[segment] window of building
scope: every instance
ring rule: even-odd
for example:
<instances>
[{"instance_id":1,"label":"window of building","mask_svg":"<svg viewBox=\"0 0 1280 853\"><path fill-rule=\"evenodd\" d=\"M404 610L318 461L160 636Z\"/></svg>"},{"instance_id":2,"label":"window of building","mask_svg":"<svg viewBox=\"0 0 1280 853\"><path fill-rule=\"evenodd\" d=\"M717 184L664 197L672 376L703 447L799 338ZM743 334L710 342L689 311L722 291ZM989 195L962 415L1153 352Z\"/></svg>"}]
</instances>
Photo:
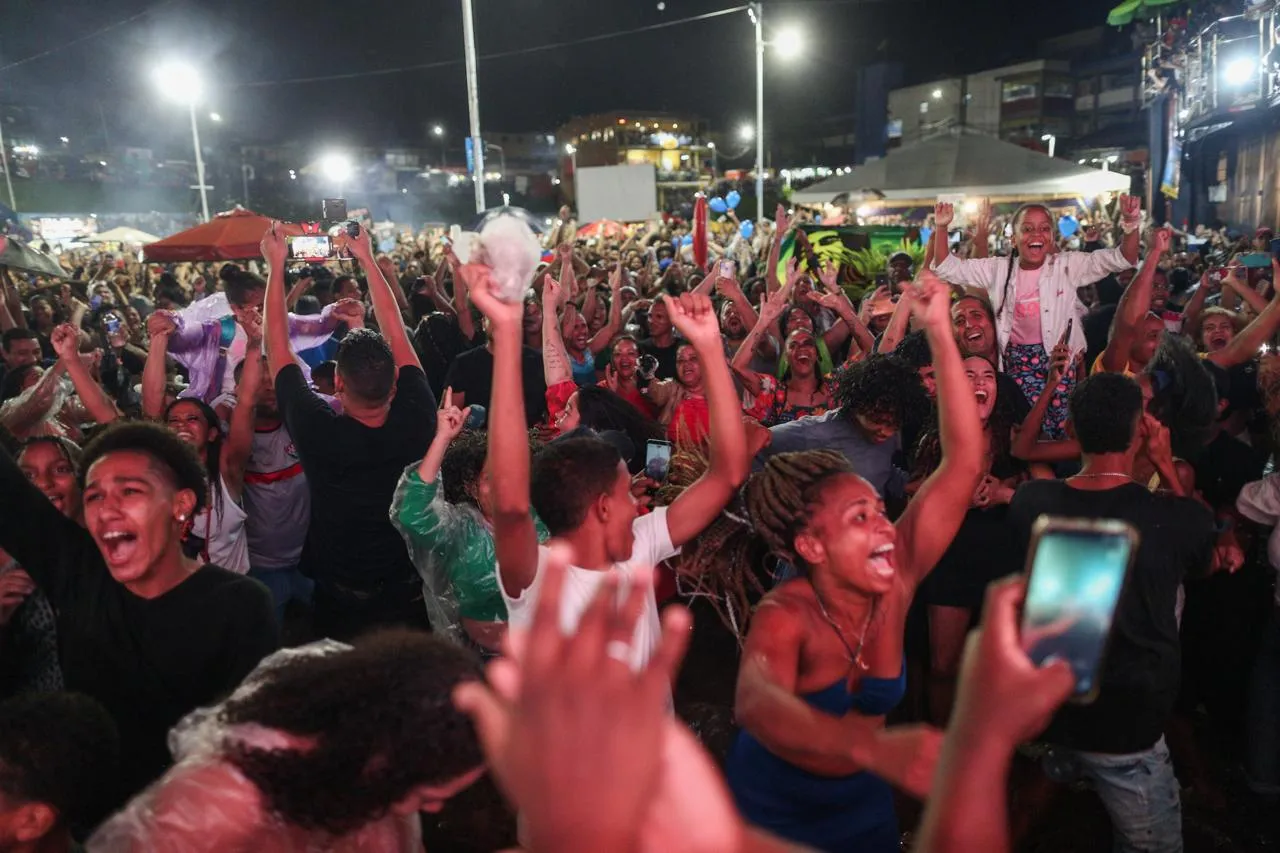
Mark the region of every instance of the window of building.
<instances>
[{"instance_id":1,"label":"window of building","mask_svg":"<svg viewBox=\"0 0 1280 853\"><path fill-rule=\"evenodd\" d=\"M922 114L927 114L929 110L929 105L928 101L921 101L919 107L919 112Z\"/></svg>"},{"instance_id":2,"label":"window of building","mask_svg":"<svg viewBox=\"0 0 1280 853\"><path fill-rule=\"evenodd\" d=\"M1069 99L1074 97L1074 87L1070 80L1061 79L1046 82L1045 89L1045 98L1065 98Z\"/></svg>"},{"instance_id":3,"label":"window of building","mask_svg":"<svg viewBox=\"0 0 1280 853\"><path fill-rule=\"evenodd\" d=\"M1002 101L1006 103L1033 98L1037 97L1038 89L1037 85L1033 83L1008 82L1003 84L1002 91Z\"/></svg>"}]
</instances>

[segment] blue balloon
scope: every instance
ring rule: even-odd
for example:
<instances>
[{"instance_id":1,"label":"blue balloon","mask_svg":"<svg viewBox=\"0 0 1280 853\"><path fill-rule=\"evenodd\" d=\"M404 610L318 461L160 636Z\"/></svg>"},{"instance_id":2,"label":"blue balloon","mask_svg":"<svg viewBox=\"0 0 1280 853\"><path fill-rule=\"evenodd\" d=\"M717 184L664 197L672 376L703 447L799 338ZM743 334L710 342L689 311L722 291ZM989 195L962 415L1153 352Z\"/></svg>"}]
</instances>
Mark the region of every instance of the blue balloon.
<instances>
[{"instance_id":1,"label":"blue balloon","mask_svg":"<svg viewBox=\"0 0 1280 853\"><path fill-rule=\"evenodd\" d=\"M680 242L680 246L687 246L692 245L693 239L691 234L687 234L683 236Z\"/></svg>"},{"instance_id":2,"label":"blue balloon","mask_svg":"<svg viewBox=\"0 0 1280 853\"><path fill-rule=\"evenodd\" d=\"M750 240L754 233L754 222L748 219L741 222L740 227L741 236L745 239Z\"/></svg>"},{"instance_id":3,"label":"blue balloon","mask_svg":"<svg viewBox=\"0 0 1280 853\"><path fill-rule=\"evenodd\" d=\"M736 209L741 201L741 197L739 192L735 190L731 190L725 197L725 203L728 209Z\"/></svg>"},{"instance_id":4,"label":"blue balloon","mask_svg":"<svg viewBox=\"0 0 1280 853\"><path fill-rule=\"evenodd\" d=\"M1079 221L1073 216L1068 214L1061 217L1058 223L1059 231L1064 238L1069 238L1078 232L1080 226Z\"/></svg>"},{"instance_id":5,"label":"blue balloon","mask_svg":"<svg viewBox=\"0 0 1280 853\"><path fill-rule=\"evenodd\" d=\"M920 227L920 240L922 244L927 243L932 234L932 229L927 227Z\"/></svg>"},{"instance_id":6,"label":"blue balloon","mask_svg":"<svg viewBox=\"0 0 1280 853\"><path fill-rule=\"evenodd\" d=\"M723 214L727 212L728 207L724 199L719 197L714 197L709 200L708 205L709 209L718 214Z\"/></svg>"}]
</instances>

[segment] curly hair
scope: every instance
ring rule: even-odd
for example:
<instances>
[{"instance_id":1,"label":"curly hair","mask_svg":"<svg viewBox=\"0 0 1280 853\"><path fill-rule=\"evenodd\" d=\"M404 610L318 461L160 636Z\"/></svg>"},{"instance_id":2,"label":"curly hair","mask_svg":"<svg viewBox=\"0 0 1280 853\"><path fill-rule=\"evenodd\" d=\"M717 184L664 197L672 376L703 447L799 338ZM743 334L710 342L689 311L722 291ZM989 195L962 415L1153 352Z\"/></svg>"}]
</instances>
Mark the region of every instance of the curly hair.
<instances>
[{"instance_id":1,"label":"curly hair","mask_svg":"<svg viewBox=\"0 0 1280 853\"><path fill-rule=\"evenodd\" d=\"M841 408L842 417L850 419L859 414L872 419L889 418L899 426L917 417L917 423L928 409L928 399L916 369L904 360L893 355L876 354L864 360L851 364L837 373L836 401Z\"/></svg>"},{"instance_id":2,"label":"curly hair","mask_svg":"<svg viewBox=\"0 0 1280 853\"><path fill-rule=\"evenodd\" d=\"M108 808L119 771L119 739L116 727L107 711L96 700L80 694L65 692L23 695L0 702L0 790L6 798L47 804L57 811L60 825L84 829L95 825Z\"/></svg>"},{"instance_id":3,"label":"curly hair","mask_svg":"<svg viewBox=\"0 0 1280 853\"><path fill-rule=\"evenodd\" d=\"M1173 453L1178 458L1193 462L1209 439L1217 414L1218 393L1214 379L1190 342L1184 337L1166 334L1144 372L1149 376L1153 392L1147 411L1169 428Z\"/></svg>"},{"instance_id":4,"label":"curly hair","mask_svg":"<svg viewBox=\"0 0 1280 853\"><path fill-rule=\"evenodd\" d=\"M440 468L443 498L451 504L477 506L473 489L481 476L487 459L487 433L482 430L463 430L450 444L442 460ZM543 445L531 434L530 439L530 458L536 458Z\"/></svg>"},{"instance_id":5,"label":"curly hair","mask_svg":"<svg viewBox=\"0 0 1280 853\"><path fill-rule=\"evenodd\" d=\"M988 438L991 457L991 471L998 471L1025 468L1024 464L1012 455L1012 429L1019 422L1015 403L1008 395L999 394L999 384L995 383L996 399L983 433ZM943 459L937 409L936 401L931 410L929 420L914 448L908 448L908 462L914 479L927 476L937 469ZM979 358L988 363L998 372L998 366L980 356L972 355L967 358Z\"/></svg>"},{"instance_id":6,"label":"curly hair","mask_svg":"<svg viewBox=\"0 0 1280 853\"><path fill-rule=\"evenodd\" d=\"M1085 378L1071 392L1068 403L1071 424L1084 454L1124 453L1133 441L1137 420L1142 411L1143 397L1141 389L1135 380L1122 374L1100 373Z\"/></svg>"},{"instance_id":7,"label":"curly hair","mask_svg":"<svg viewBox=\"0 0 1280 853\"><path fill-rule=\"evenodd\" d=\"M933 361L932 353L925 334L922 330L916 330L907 334L893 351L893 355L902 360L917 370L932 365Z\"/></svg>"},{"instance_id":8,"label":"curly hair","mask_svg":"<svg viewBox=\"0 0 1280 853\"><path fill-rule=\"evenodd\" d=\"M808 523L810 511L820 498L822 489L834 477L855 473L847 458L838 452L827 450L815 450L780 454L770 457L763 470L752 475L745 488L746 507L757 534L761 536L773 554L796 565L803 565L804 561L794 552L794 539Z\"/></svg>"},{"instance_id":9,"label":"curly hair","mask_svg":"<svg viewBox=\"0 0 1280 853\"><path fill-rule=\"evenodd\" d=\"M229 701L220 714L226 724L256 724L308 739L314 744L309 748L294 750L231 744L227 758L260 789L270 809L293 825L341 836L383 816L417 786L445 783L480 766L484 758L469 718L454 707L450 694L459 683L483 678L480 661L472 652L429 634L399 629L376 632L358 641L353 649L336 654L301 659L269 674L261 685L246 696Z\"/></svg>"},{"instance_id":10,"label":"curly hair","mask_svg":"<svg viewBox=\"0 0 1280 853\"><path fill-rule=\"evenodd\" d=\"M39 435L24 440L20 443L18 452L14 454L17 462L26 450L34 445L47 444L55 447L64 458L74 469L79 470L81 465L82 453L80 446L65 437L56 435Z\"/></svg>"},{"instance_id":11,"label":"curly hair","mask_svg":"<svg viewBox=\"0 0 1280 853\"><path fill-rule=\"evenodd\" d=\"M176 490L193 490L196 500L192 515L198 514L207 504L208 485L203 463L196 455L195 450L183 442L168 428L159 424L144 422L116 422L107 427L84 448L78 473L78 482L82 492L85 487L87 473L98 460L111 453L120 452L136 452L144 454L168 472L173 479Z\"/></svg>"}]
</instances>

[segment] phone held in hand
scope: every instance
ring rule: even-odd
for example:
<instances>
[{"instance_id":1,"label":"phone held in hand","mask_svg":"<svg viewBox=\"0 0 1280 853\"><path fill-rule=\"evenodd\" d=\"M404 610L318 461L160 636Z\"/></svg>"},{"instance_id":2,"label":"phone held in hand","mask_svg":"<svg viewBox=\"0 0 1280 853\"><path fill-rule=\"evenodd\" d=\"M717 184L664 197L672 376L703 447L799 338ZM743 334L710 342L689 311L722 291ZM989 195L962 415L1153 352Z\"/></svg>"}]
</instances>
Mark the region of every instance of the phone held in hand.
<instances>
[{"instance_id":1,"label":"phone held in hand","mask_svg":"<svg viewBox=\"0 0 1280 853\"><path fill-rule=\"evenodd\" d=\"M727 279L736 279L736 263L732 260L725 260L719 261L719 277Z\"/></svg>"},{"instance_id":2,"label":"phone held in hand","mask_svg":"<svg viewBox=\"0 0 1280 853\"><path fill-rule=\"evenodd\" d=\"M645 475L656 482L661 483L665 481L668 473L672 446L670 442L650 439L646 444Z\"/></svg>"},{"instance_id":3,"label":"phone held in hand","mask_svg":"<svg viewBox=\"0 0 1280 853\"><path fill-rule=\"evenodd\" d=\"M288 259L292 261L325 261L335 257L335 246L333 240L327 235L298 235L287 237L288 253Z\"/></svg>"},{"instance_id":4,"label":"phone held in hand","mask_svg":"<svg viewBox=\"0 0 1280 853\"><path fill-rule=\"evenodd\" d=\"M1117 520L1074 519L1042 515L1034 525L1027 563L1028 583L1021 631L1023 648L1037 667L1055 658L1068 662L1076 679L1073 701L1084 704L1095 700L1099 690L1100 675L1121 592L1135 558L1140 539L1137 531L1130 524Z\"/></svg>"},{"instance_id":5,"label":"phone held in hand","mask_svg":"<svg viewBox=\"0 0 1280 853\"><path fill-rule=\"evenodd\" d=\"M1070 317L1068 321L1067 325L1058 343L1060 346L1069 344L1073 330L1074 322L1074 317Z\"/></svg>"},{"instance_id":6,"label":"phone held in hand","mask_svg":"<svg viewBox=\"0 0 1280 853\"><path fill-rule=\"evenodd\" d=\"M1240 262L1245 268L1252 269L1259 269L1270 268L1272 260L1272 255L1267 253L1249 253L1240 257Z\"/></svg>"}]
</instances>

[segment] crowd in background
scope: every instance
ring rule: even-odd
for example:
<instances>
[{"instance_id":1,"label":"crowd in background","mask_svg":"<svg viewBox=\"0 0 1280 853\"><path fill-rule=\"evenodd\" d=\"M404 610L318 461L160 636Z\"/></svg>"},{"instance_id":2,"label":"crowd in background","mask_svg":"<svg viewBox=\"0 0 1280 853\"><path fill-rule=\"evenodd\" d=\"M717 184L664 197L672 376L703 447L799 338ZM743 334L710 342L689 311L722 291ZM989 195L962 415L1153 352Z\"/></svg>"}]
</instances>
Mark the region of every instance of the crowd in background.
<instances>
[{"instance_id":1,"label":"crowd in background","mask_svg":"<svg viewBox=\"0 0 1280 853\"><path fill-rule=\"evenodd\" d=\"M439 231L408 236L380 254L361 231L345 260L304 266L286 261L292 226L274 223L254 261L156 266L106 254L66 253L61 281L0 269L0 427L0 849L33 850L392 850L422 849L424 813L443 813L487 772L505 799L486 812L484 832L455 827L435 849L480 849L479 836L538 850L895 850L923 800L913 850L1007 850L1034 830L1058 784L1083 781L1101 797L1118 850L1181 851L1183 797L1218 804L1237 764L1263 802L1280 794L1280 553L1267 536L1280 517L1280 476L1270 472L1280 405L1280 364L1270 350L1280 319L1270 232L1180 234L1144 221L1135 199L1125 198L1065 239L1052 211L1030 204L998 220L984 204L966 233L940 203L918 262L904 250L865 288L845 264L823 263L788 210L747 238L734 221L713 225L704 263L676 218L583 237L567 208L543 237L546 253L522 300L504 302L487 266L460 260ZM1022 570L1037 517L1124 519L1142 535L1091 704L1065 704L1075 685L1065 662L1035 668L1018 636ZM735 675L732 732L721 745L696 740L698 686L677 674L686 650ZM1209 746L1192 725L1207 718L1218 737Z\"/></svg>"}]
</instances>

